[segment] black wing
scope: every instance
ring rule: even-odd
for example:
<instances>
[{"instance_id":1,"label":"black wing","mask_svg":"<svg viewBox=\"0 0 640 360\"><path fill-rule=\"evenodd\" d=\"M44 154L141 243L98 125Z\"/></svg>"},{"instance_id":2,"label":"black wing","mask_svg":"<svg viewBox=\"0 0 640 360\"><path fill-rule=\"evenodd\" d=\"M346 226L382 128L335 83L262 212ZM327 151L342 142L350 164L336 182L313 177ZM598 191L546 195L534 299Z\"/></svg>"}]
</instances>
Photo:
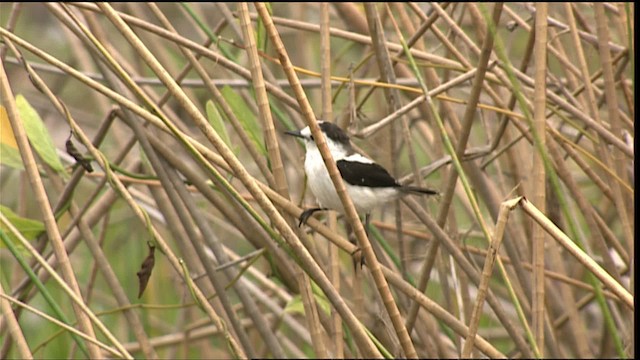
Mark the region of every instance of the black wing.
<instances>
[{"instance_id":1,"label":"black wing","mask_svg":"<svg viewBox=\"0 0 640 360\"><path fill-rule=\"evenodd\" d=\"M336 163L338 169L342 177L348 184L371 187L398 187L400 186L392 176L381 166L375 163L364 163L355 161L339 160Z\"/></svg>"}]
</instances>

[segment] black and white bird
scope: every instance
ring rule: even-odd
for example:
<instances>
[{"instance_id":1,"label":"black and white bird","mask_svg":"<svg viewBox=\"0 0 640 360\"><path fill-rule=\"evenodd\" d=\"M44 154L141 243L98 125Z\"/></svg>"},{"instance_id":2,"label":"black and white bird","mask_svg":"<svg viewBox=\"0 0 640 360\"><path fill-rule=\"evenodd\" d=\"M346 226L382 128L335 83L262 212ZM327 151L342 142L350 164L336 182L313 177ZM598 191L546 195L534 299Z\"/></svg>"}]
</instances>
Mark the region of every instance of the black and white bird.
<instances>
[{"instance_id":1,"label":"black and white bird","mask_svg":"<svg viewBox=\"0 0 640 360\"><path fill-rule=\"evenodd\" d=\"M402 185L384 168L370 159L360 154L356 153L346 132L333 123L325 121L318 121L319 126L326 140L327 145L331 153L342 178L347 191L358 213L369 215L371 210L385 203L410 193L432 195L439 194L435 190L413 186ZM323 210L336 210L344 214L344 208L335 189L315 141L308 126L300 130L284 132L285 134L298 137L304 140L306 151L304 166L308 181L309 188L315 196L320 207L306 210L300 216L300 226L315 212Z\"/></svg>"}]
</instances>

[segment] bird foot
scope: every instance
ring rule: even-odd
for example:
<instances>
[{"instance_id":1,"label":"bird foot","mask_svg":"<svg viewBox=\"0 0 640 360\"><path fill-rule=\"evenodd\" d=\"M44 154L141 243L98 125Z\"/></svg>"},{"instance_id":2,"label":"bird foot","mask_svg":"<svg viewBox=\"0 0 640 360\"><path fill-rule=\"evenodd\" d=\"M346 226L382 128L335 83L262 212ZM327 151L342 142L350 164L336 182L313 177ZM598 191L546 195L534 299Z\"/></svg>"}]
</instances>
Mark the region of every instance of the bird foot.
<instances>
[{"instance_id":1,"label":"bird foot","mask_svg":"<svg viewBox=\"0 0 640 360\"><path fill-rule=\"evenodd\" d=\"M299 218L299 224L298 226L300 227L305 224L308 220L315 212L328 210L325 208L313 208L305 210L304 210L301 214Z\"/></svg>"},{"instance_id":2,"label":"bird foot","mask_svg":"<svg viewBox=\"0 0 640 360\"><path fill-rule=\"evenodd\" d=\"M364 266L365 264L365 258L361 248L358 248L353 252L351 254L353 261L354 272L356 269L357 271L357 265L359 264L361 270Z\"/></svg>"}]
</instances>

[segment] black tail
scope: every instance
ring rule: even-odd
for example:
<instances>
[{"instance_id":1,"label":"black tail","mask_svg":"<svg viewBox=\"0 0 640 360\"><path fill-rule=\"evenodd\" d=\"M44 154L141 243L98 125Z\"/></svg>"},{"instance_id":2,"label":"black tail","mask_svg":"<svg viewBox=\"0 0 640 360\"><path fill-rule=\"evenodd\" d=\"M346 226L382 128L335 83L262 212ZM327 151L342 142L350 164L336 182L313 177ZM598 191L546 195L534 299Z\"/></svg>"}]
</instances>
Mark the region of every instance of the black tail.
<instances>
[{"instance_id":1,"label":"black tail","mask_svg":"<svg viewBox=\"0 0 640 360\"><path fill-rule=\"evenodd\" d=\"M428 195L439 195L439 192L435 190L413 186L404 185L400 187L400 191L407 193L421 194Z\"/></svg>"}]
</instances>

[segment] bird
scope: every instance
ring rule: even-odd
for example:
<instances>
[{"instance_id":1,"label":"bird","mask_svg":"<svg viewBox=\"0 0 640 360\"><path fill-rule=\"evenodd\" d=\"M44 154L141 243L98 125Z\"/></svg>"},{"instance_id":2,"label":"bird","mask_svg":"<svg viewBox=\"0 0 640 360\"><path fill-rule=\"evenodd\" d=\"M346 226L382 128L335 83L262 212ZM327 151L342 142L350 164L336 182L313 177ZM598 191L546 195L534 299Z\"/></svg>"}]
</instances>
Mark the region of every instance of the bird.
<instances>
[{"instance_id":1,"label":"bird","mask_svg":"<svg viewBox=\"0 0 640 360\"><path fill-rule=\"evenodd\" d=\"M438 191L432 189L400 184L386 169L371 159L355 151L348 134L333 122L319 120L317 124L321 130L344 183L346 190L359 214L366 214L367 224L371 211L379 206L408 194L438 195ZM344 215L345 211L308 125L307 127L294 131L285 131L286 135L302 138L306 150L304 166L309 188L317 200L319 207L308 209L301 214L299 220L299 226L303 225L314 212L328 210L336 210Z\"/></svg>"}]
</instances>

